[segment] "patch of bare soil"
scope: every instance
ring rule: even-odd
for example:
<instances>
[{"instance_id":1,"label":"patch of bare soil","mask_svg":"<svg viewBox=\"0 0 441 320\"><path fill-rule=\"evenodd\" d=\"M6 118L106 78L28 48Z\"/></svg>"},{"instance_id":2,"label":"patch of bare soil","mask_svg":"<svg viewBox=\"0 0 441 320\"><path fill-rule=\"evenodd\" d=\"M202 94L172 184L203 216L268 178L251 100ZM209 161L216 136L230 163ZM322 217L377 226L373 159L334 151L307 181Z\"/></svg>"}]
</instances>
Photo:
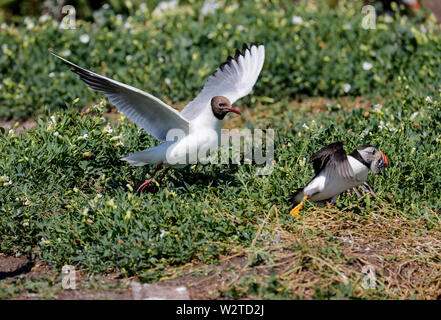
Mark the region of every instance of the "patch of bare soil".
<instances>
[{"instance_id":1,"label":"patch of bare soil","mask_svg":"<svg viewBox=\"0 0 441 320\"><path fill-rule=\"evenodd\" d=\"M439 0L424 0L423 3L424 6L428 8L434 13L437 18L438 23L441 23L441 1Z\"/></svg>"},{"instance_id":2,"label":"patch of bare soil","mask_svg":"<svg viewBox=\"0 0 441 320\"><path fill-rule=\"evenodd\" d=\"M51 268L41 261L34 262L23 256L19 257L13 257L0 253L0 299L30 300L41 299L74 300L187 300L191 298L188 290L185 286L169 284L141 284L136 278L124 279L116 274L106 274L98 276L95 278L86 278L82 272L78 271L74 272L75 276L74 282L67 282L68 288L63 287L63 278L68 274L63 274L61 270L58 271ZM9 289L9 296L7 293ZM71 286L75 283L74 287Z\"/></svg>"},{"instance_id":3,"label":"patch of bare soil","mask_svg":"<svg viewBox=\"0 0 441 320\"><path fill-rule=\"evenodd\" d=\"M0 127L2 127L8 131L8 130L13 129L15 125L18 121L19 124L18 127L14 130L19 133L25 132L25 131L33 128L36 127L36 121L32 119L28 119L24 121L9 120L11 121L0 121Z\"/></svg>"},{"instance_id":4,"label":"patch of bare soil","mask_svg":"<svg viewBox=\"0 0 441 320\"><path fill-rule=\"evenodd\" d=\"M5 255L0 252L0 281L6 278L15 276L29 271L32 267L33 263L24 256L18 257L13 257Z\"/></svg>"},{"instance_id":5,"label":"patch of bare soil","mask_svg":"<svg viewBox=\"0 0 441 320\"><path fill-rule=\"evenodd\" d=\"M223 128L227 129L240 128L246 126L246 123L252 122L255 128L264 128L271 124L273 119L290 110L300 110L305 111L310 114L315 114L335 108L339 108L345 111L349 111L355 109L362 109L367 112L366 117L369 116L369 112L373 103L365 97L358 97L354 98L348 97L332 98L312 97L301 100L293 100L288 103L284 102L271 103L267 104L257 104L249 108L246 105L238 106L238 108L242 113L243 116L227 116ZM285 119L289 124L291 120L287 118ZM376 101L376 103L381 103L381 101Z\"/></svg>"}]
</instances>

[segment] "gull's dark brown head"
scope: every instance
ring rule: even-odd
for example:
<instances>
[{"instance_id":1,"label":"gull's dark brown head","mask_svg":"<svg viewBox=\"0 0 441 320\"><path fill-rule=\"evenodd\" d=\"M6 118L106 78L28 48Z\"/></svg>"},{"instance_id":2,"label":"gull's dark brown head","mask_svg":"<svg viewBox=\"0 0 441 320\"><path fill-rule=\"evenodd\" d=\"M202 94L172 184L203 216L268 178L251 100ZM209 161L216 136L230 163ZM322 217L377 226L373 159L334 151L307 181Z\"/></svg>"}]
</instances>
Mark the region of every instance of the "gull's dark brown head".
<instances>
[{"instance_id":1,"label":"gull's dark brown head","mask_svg":"<svg viewBox=\"0 0 441 320\"><path fill-rule=\"evenodd\" d=\"M222 120L223 120L227 113L229 112L233 112L240 115L242 113L236 109L232 108L229 99L223 96L214 96L211 101L211 105L213 113L217 119Z\"/></svg>"}]
</instances>

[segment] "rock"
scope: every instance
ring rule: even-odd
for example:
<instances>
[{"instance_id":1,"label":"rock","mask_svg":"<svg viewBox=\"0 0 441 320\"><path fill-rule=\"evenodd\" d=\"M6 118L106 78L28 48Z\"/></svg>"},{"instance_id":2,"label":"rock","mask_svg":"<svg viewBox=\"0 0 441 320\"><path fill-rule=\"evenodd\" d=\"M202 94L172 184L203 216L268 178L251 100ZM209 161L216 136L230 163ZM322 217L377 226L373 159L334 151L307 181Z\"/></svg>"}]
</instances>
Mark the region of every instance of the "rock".
<instances>
[{"instance_id":1,"label":"rock","mask_svg":"<svg viewBox=\"0 0 441 320\"><path fill-rule=\"evenodd\" d=\"M190 296L188 291L185 286L164 286L149 284L141 284L133 280L131 284L132 288L133 299L138 300L190 300Z\"/></svg>"}]
</instances>

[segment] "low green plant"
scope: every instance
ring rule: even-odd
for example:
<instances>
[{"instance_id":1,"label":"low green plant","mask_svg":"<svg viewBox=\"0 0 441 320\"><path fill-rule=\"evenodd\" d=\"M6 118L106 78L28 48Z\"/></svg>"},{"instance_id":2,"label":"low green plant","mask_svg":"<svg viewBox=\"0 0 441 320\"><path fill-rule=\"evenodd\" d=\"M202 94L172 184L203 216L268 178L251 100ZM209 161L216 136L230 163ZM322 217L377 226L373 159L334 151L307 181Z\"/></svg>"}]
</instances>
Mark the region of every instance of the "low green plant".
<instances>
[{"instance_id":1,"label":"low green plant","mask_svg":"<svg viewBox=\"0 0 441 320\"><path fill-rule=\"evenodd\" d=\"M197 1L183 4L160 14L153 15L151 10L138 8L127 18L116 14L110 9L103 9L99 19L93 23L77 20L76 30L60 29L59 24L51 20L39 21L33 18L18 26L10 25L0 29L0 39L3 53L0 57L0 72L3 76L0 91L0 119L17 119L44 114L44 110L64 109L70 107L66 102L80 96L80 105L92 104L98 95L79 83L74 74L48 53L52 50L80 65L115 79L142 89L174 105L182 105L191 100L201 89L207 77L230 55L244 43L263 42L266 48L266 62L252 94L241 102L247 104L259 97L276 101L292 97L325 96L329 97L371 95L388 96L396 90L399 76L404 76L422 92L430 92L437 88L441 75L439 70L441 38L432 19L419 16L412 18L398 14L393 18L378 17L376 29L366 30L361 27L362 15L360 3L346 1L331 9L321 1L314 5L300 4L288 7L283 1L232 1L211 13L202 13L202 3Z\"/></svg>"}]
</instances>

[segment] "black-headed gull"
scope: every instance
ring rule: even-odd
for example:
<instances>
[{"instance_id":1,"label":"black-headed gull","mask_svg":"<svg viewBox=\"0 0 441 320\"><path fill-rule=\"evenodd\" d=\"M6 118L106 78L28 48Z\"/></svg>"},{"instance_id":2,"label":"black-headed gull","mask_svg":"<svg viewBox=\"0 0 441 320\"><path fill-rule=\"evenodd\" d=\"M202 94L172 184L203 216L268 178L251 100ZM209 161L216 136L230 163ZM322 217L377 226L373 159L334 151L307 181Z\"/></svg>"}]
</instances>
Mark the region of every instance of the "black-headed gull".
<instances>
[{"instance_id":1,"label":"black-headed gull","mask_svg":"<svg viewBox=\"0 0 441 320\"><path fill-rule=\"evenodd\" d=\"M264 63L265 50L263 45L250 44L249 48L246 44L241 51L237 50L234 57L228 57L226 62L222 63L207 80L200 94L180 112L153 96L141 90L100 75L80 67L51 52L55 56L71 67L73 72L79 75L81 79L93 90L104 93L115 106L129 118L163 143L155 147L132 154L122 159L134 166L141 166L152 163L157 165L151 177L137 189L141 191L148 186L157 172L163 165L167 166L160 180L172 166L180 166L188 164L188 158L195 159L201 150L210 150L220 144L222 121L228 112L241 113L237 110L232 108L232 104L242 97L248 95L256 82ZM170 133L182 133L179 140L166 139Z\"/></svg>"},{"instance_id":2,"label":"black-headed gull","mask_svg":"<svg viewBox=\"0 0 441 320\"><path fill-rule=\"evenodd\" d=\"M314 201L328 201L335 202L339 194L348 189L364 185L369 172L377 173L381 168L385 176L385 169L389 163L388 159L383 152L372 146L367 145L361 146L348 155L344 149L342 142L336 142L322 148L311 157L309 161L313 163L315 174L314 178L303 188L299 190L293 195L294 201L297 206L290 211L291 215L298 215L303 205L303 201L307 199Z\"/></svg>"}]
</instances>

